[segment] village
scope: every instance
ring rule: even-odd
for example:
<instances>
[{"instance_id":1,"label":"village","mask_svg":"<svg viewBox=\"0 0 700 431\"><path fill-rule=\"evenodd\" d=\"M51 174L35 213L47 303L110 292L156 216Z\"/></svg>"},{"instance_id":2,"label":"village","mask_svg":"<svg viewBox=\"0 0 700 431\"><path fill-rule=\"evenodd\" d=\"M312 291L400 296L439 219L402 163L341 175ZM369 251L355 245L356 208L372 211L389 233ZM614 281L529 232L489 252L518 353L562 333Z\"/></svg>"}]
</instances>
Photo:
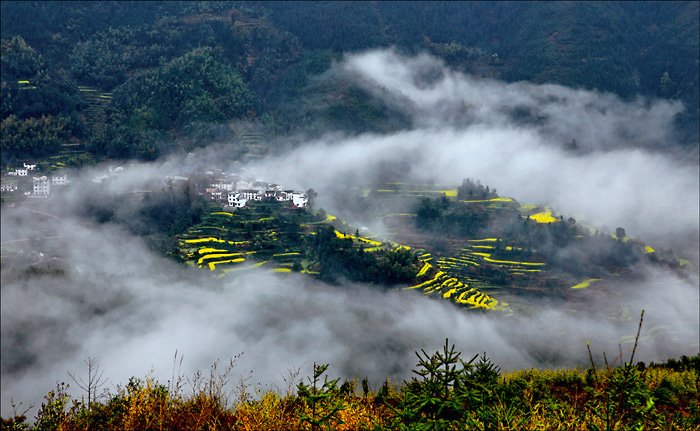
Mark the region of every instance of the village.
<instances>
[{"instance_id":1,"label":"village","mask_svg":"<svg viewBox=\"0 0 700 431\"><path fill-rule=\"evenodd\" d=\"M289 189L285 189L282 185L258 181L253 176L244 174L229 174L220 170L211 170L203 173L190 176L184 175L168 175L164 179L167 184L179 182L191 182L193 177L198 179L195 185L199 195L205 199L221 204L223 209L230 211L248 206L252 202L266 201L287 202L296 208L304 208L308 206L309 198L306 193ZM25 162L22 167L8 170L3 176L2 186L1 190L3 199L11 197L15 200L19 198L49 198L52 194L52 188L71 185L72 181L65 172L61 172L50 174L43 173L35 164L29 164ZM125 173L127 168L120 166L109 166L105 172L92 177L91 182L109 188L115 178ZM140 193L148 193L149 190L131 190L125 192Z\"/></svg>"},{"instance_id":2,"label":"village","mask_svg":"<svg viewBox=\"0 0 700 431\"><path fill-rule=\"evenodd\" d=\"M52 175L43 175L37 168L37 164L33 164L23 163L23 166L7 172L7 177L17 177L6 181L4 178L0 187L3 197L7 195L18 195L20 192L22 197L37 198L49 198L51 191L51 186L64 186L70 183L66 173L60 173ZM28 180L32 171L31 181Z\"/></svg>"}]
</instances>

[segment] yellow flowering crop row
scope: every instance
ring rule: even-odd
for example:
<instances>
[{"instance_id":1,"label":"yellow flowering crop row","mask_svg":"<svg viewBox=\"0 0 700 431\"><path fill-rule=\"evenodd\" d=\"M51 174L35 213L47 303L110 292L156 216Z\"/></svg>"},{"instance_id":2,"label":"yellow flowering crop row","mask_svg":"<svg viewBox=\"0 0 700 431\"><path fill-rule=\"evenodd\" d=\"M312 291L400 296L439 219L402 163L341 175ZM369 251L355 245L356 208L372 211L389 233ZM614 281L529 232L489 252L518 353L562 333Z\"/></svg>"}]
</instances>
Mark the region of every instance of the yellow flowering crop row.
<instances>
[{"instance_id":1,"label":"yellow flowering crop row","mask_svg":"<svg viewBox=\"0 0 700 431\"><path fill-rule=\"evenodd\" d=\"M289 256L296 255L300 255L300 253L296 252L291 252L287 253L273 254L273 257Z\"/></svg>"},{"instance_id":2,"label":"yellow flowering crop row","mask_svg":"<svg viewBox=\"0 0 700 431\"><path fill-rule=\"evenodd\" d=\"M455 302L458 303L466 303L465 296L466 296L471 293L472 295L480 293L473 288L471 288L462 292L461 292L457 298L455 298Z\"/></svg>"},{"instance_id":3,"label":"yellow flowering crop row","mask_svg":"<svg viewBox=\"0 0 700 431\"><path fill-rule=\"evenodd\" d=\"M185 240L185 243L196 243L211 242L226 243L226 241L217 239L218 238L208 237L210 238L193 239L189 240Z\"/></svg>"},{"instance_id":4,"label":"yellow flowering crop row","mask_svg":"<svg viewBox=\"0 0 700 431\"><path fill-rule=\"evenodd\" d=\"M645 246L645 251L648 253L654 253L655 251L652 247L648 246Z\"/></svg>"},{"instance_id":5,"label":"yellow flowering crop row","mask_svg":"<svg viewBox=\"0 0 700 431\"><path fill-rule=\"evenodd\" d=\"M197 263L199 265L200 265L206 260L214 259L219 258L237 256L241 256L244 254L240 253L228 253L220 254L222 253L218 253L214 254L210 254L200 257Z\"/></svg>"},{"instance_id":6,"label":"yellow flowering crop row","mask_svg":"<svg viewBox=\"0 0 700 431\"><path fill-rule=\"evenodd\" d=\"M478 267L478 264L472 261L460 257L456 258L448 257L450 258L444 258L439 260L438 263L449 264L456 264L460 266L464 266L464 264L477 265Z\"/></svg>"},{"instance_id":7,"label":"yellow flowering crop row","mask_svg":"<svg viewBox=\"0 0 700 431\"><path fill-rule=\"evenodd\" d=\"M475 200L464 200L461 202L469 203L473 203L494 202L512 202L513 200L509 198L493 198L495 199Z\"/></svg>"},{"instance_id":8,"label":"yellow flowering crop row","mask_svg":"<svg viewBox=\"0 0 700 431\"><path fill-rule=\"evenodd\" d=\"M241 262L245 260L244 258L235 258L237 259L223 260L225 261L209 262L208 265L211 271L215 270L215 266L218 264L229 263L236 263Z\"/></svg>"},{"instance_id":9,"label":"yellow flowering crop row","mask_svg":"<svg viewBox=\"0 0 700 431\"><path fill-rule=\"evenodd\" d=\"M359 240L359 241L368 243L373 245L380 246L382 245L382 243L377 241L374 241L369 239L357 237L352 237L354 238Z\"/></svg>"},{"instance_id":10,"label":"yellow flowering crop row","mask_svg":"<svg viewBox=\"0 0 700 431\"><path fill-rule=\"evenodd\" d=\"M559 221L559 219L552 217L551 212L540 212L542 213L537 213L529 216L529 218L534 220L539 223L548 223L555 222Z\"/></svg>"},{"instance_id":11,"label":"yellow flowering crop row","mask_svg":"<svg viewBox=\"0 0 700 431\"><path fill-rule=\"evenodd\" d=\"M430 285L431 284L435 282L441 277L445 275L445 273L441 271L438 271L435 276L431 279L420 284L413 286L408 287L405 289L414 289L419 288Z\"/></svg>"},{"instance_id":12,"label":"yellow flowering crop row","mask_svg":"<svg viewBox=\"0 0 700 431\"><path fill-rule=\"evenodd\" d=\"M226 215L230 216L234 215L228 212L214 212L210 214L215 215Z\"/></svg>"},{"instance_id":13,"label":"yellow flowering crop row","mask_svg":"<svg viewBox=\"0 0 700 431\"><path fill-rule=\"evenodd\" d=\"M494 263L512 264L517 265L536 266L540 266L545 265L545 263L533 262L524 262L506 261L491 259L485 256L484 260Z\"/></svg>"},{"instance_id":14,"label":"yellow flowering crop row","mask_svg":"<svg viewBox=\"0 0 700 431\"><path fill-rule=\"evenodd\" d=\"M426 287L423 291L424 294L429 294L442 289L443 288L453 288L451 287L459 288L465 286L455 278L449 277L451 278L444 279L439 285L436 283L430 286Z\"/></svg>"},{"instance_id":15,"label":"yellow flowering crop row","mask_svg":"<svg viewBox=\"0 0 700 431\"><path fill-rule=\"evenodd\" d=\"M456 288L452 288L443 294L443 298L449 299L452 295L453 294L457 292L457 290Z\"/></svg>"},{"instance_id":16,"label":"yellow flowering crop row","mask_svg":"<svg viewBox=\"0 0 700 431\"><path fill-rule=\"evenodd\" d=\"M467 241L474 242L495 242L499 239L497 238L489 238L485 239L477 239L469 240Z\"/></svg>"},{"instance_id":17,"label":"yellow flowering crop row","mask_svg":"<svg viewBox=\"0 0 700 431\"><path fill-rule=\"evenodd\" d=\"M285 273L291 272L291 269L287 268L275 268L271 270L272 272Z\"/></svg>"},{"instance_id":18,"label":"yellow flowering crop row","mask_svg":"<svg viewBox=\"0 0 700 431\"><path fill-rule=\"evenodd\" d=\"M225 252L229 250L222 249L218 249L206 247L199 249L198 252L200 255L203 254L221 252Z\"/></svg>"},{"instance_id":19,"label":"yellow flowering crop row","mask_svg":"<svg viewBox=\"0 0 700 431\"><path fill-rule=\"evenodd\" d=\"M408 192L411 193L440 193L445 195L449 197L455 197L458 195L458 191L455 189L451 190L412 190Z\"/></svg>"},{"instance_id":20,"label":"yellow flowering crop row","mask_svg":"<svg viewBox=\"0 0 700 431\"><path fill-rule=\"evenodd\" d=\"M213 237L210 237L206 238L194 239L184 240L185 243L192 244L211 242L222 243L227 243L231 245L240 245L249 243L251 241L231 241L221 240Z\"/></svg>"},{"instance_id":21,"label":"yellow flowering crop row","mask_svg":"<svg viewBox=\"0 0 700 431\"><path fill-rule=\"evenodd\" d=\"M432 266L430 263L426 262L425 263L421 269L416 276L417 277L419 277L425 274Z\"/></svg>"},{"instance_id":22,"label":"yellow flowering crop row","mask_svg":"<svg viewBox=\"0 0 700 431\"><path fill-rule=\"evenodd\" d=\"M467 304L472 306L475 308L496 309L495 306L498 301L482 293L478 293L470 296L467 300L458 301L461 303Z\"/></svg>"},{"instance_id":23,"label":"yellow flowering crop row","mask_svg":"<svg viewBox=\"0 0 700 431\"><path fill-rule=\"evenodd\" d=\"M352 238L352 235L346 234L344 234L336 230L334 231L337 238L342 239L348 238Z\"/></svg>"},{"instance_id":24,"label":"yellow flowering crop row","mask_svg":"<svg viewBox=\"0 0 700 431\"><path fill-rule=\"evenodd\" d=\"M335 231L336 237L337 237L341 239L349 238L355 240L355 239L359 241L378 246L380 246L383 244L380 242L364 238L358 237L348 234L344 234L336 230ZM400 247L404 247L406 246L402 246Z\"/></svg>"},{"instance_id":25,"label":"yellow flowering crop row","mask_svg":"<svg viewBox=\"0 0 700 431\"><path fill-rule=\"evenodd\" d=\"M601 280L602 279L589 279L570 288L574 289L583 288L587 287L593 282Z\"/></svg>"}]
</instances>

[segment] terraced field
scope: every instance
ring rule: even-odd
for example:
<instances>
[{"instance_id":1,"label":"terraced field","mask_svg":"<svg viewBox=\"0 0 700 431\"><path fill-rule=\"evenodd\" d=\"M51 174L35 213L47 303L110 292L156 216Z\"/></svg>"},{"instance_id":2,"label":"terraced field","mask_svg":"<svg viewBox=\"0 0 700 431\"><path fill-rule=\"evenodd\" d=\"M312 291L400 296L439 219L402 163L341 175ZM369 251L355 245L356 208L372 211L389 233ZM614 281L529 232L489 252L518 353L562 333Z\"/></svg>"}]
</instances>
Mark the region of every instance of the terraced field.
<instances>
[{"instance_id":1,"label":"terraced field","mask_svg":"<svg viewBox=\"0 0 700 431\"><path fill-rule=\"evenodd\" d=\"M557 295L568 300L577 296L578 292L602 288L607 284L599 278L569 276L547 262L530 246L505 239L509 235L498 224L514 219L545 229L563 228L565 223L549 209L523 205L509 198L458 200L456 191L440 186L415 186L399 183L389 183L368 193L374 199L413 202L426 197L445 197L462 205L469 211L488 215L490 229L496 235L467 238L449 235L434 235L416 229L416 213L400 212L379 215L387 230L383 238L354 234L358 229L330 214L321 219L310 211L296 212L277 205L275 209L267 208L268 203L232 213L213 210L198 227L180 238L181 252L188 264L204 269L218 272L220 276L262 266L275 273L298 272L319 275L317 264L306 253L303 237L317 234L316 229L333 225L335 236L369 253L384 253L390 250L407 249L414 253L421 265L414 282L405 290L419 290L425 295L450 301L464 308L513 313L514 306L520 307L524 298ZM295 214L300 221L293 241L285 232L285 225ZM625 245L631 241L640 252L647 256L656 254L655 249L626 237ZM576 242L589 234L576 235Z\"/></svg>"},{"instance_id":2,"label":"terraced field","mask_svg":"<svg viewBox=\"0 0 700 431\"><path fill-rule=\"evenodd\" d=\"M289 249L294 246L288 242L280 243L280 224L278 218L269 214L270 208L263 205L248 210L232 213L220 211L219 207L212 205L211 210L197 227L188 231L188 233L179 237L179 252L187 264L214 271L220 271L220 277L230 272L265 266L276 272L290 272L295 264L302 265L304 257L303 249L299 246L295 249ZM294 211L271 202L282 216ZM290 271L279 271L286 268Z\"/></svg>"},{"instance_id":3,"label":"terraced field","mask_svg":"<svg viewBox=\"0 0 700 431\"><path fill-rule=\"evenodd\" d=\"M88 104L88 105L84 113L86 122L88 125L94 136L101 136L103 133L106 126L107 117L106 110L110 103L113 97L112 93L100 92L98 88L87 86L79 86L78 88L85 98Z\"/></svg>"},{"instance_id":4,"label":"terraced field","mask_svg":"<svg viewBox=\"0 0 700 431\"><path fill-rule=\"evenodd\" d=\"M245 148L246 152L243 156L242 162L246 162L262 158L267 154L267 148L264 144L267 139L263 133L245 131L247 132L239 132L238 138Z\"/></svg>"},{"instance_id":5,"label":"terraced field","mask_svg":"<svg viewBox=\"0 0 700 431\"><path fill-rule=\"evenodd\" d=\"M419 289L426 295L438 296L468 308L472 308L512 312L507 303L502 302L479 291L468 282L460 281L459 268L474 263L466 261L461 262L456 259L449 263L446 259L437 259L437 266L432 265L433 258L430 253L422 253L419 258L424 264L418 274L418 278L428 278L427 280L404 289Z\"/></svg>"}]
</instances>

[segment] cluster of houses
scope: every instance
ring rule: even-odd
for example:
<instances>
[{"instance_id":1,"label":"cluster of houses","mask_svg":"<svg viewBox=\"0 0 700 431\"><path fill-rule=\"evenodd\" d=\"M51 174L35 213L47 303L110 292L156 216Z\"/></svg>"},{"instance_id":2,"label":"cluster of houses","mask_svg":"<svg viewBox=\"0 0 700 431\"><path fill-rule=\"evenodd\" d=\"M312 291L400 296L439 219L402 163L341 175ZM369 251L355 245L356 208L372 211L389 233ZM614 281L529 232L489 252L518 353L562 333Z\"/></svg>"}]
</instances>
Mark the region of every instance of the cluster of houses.
<instances>
[{"instance_id":1,"label":"cluster of houses","mask_svg":"<svg viewBox=\"0 0 700 431\"><path fill-rule=\"evenodd\" d=\"M70 184L66 174L57 174L50 177L46 175L33 176L32 181L32 191L24 191L24 196L33 197L45 198L49 196L51 191L51 186L60 186ZM7 172L7 176L28 177L30 172L37 170L37 164L31 164L23 163L23 167ZM5 192L17 192L19 189L17 182L8 182L0 186L0 191Z\"/></svg>"},{"instance_id":2,"label":"cluster of houses","mask_svg":"<svg viewBox=\"0 0 700 431\"><path fill-rule=\"evenodd\" d=\"M280 202L291 202L293 206L300 208L305 208L308 204L308 196L304 193L291 190L282 190L281 186L275 184L267 186L265 190L257 189L242 189L228 193L228 205L237 208L245 207L249 201L255 201L272 200Z\"/></svg>"},{"instance_id":3,"label":"cluster of houses","mask_svg":"<svg viewBox=\"0 0 700 431\"><path fill-rule=\"evenodd\" d=\"M288 202L298 208L304 208L308 206L308 196L303 192L285 189L280 184L270 184L259 181L250 176L245 177L237 174L229 175L221 171L209 171L204 174L208 179L202 195L206 198L220 203L225 207L242 208L247 206L250 202L267 201ZM51 187L70 184L66 174L56 174L49 176L45 175L32 177L32 190L23 194L28 197L48 197L51 192ZM118 166L110 166L106 172L92 178L93 183L102 184L109 183L112 178L123 173L125 168ZM29 172L36 170L36 165L30 165L25 163L23 167L7 173L12 176L27 177ZM17 182L9 182L2 185L2 192L14 192L18 190ZM166 176L166 181L189 181L190 177L182 175Z\"/></svg>"},{"instance_id":4,"label":"cluster of houses","mask_svg":"<svg viewBox=\"0 0 700 431\"><path fill-rule=\"evenodd\" d=\"M276 184L270 184L248 178L248 182L237 175L230 179L225 174L218 172L219 175L214 175L222 178L215 179L205 190L204 194L207 198L224 203L231 207L238 208L242 208L247 206L249 202L260 201L266 201L289 202L294 206L300 208L304 208L308 206L308 196L302 192L291 190L284 190L283 186Z\"/></svg>"},{"instance_id":5,"label":"cluster of houses","mask_svg":"<svg viewBox=\"0 0 700 431\"><path fill-rule=\"evenodd\" d=\"M109 175L105 174L101 175L98 175L92 178L92 182L94 183L98 183L99 184L105 182L111 178L120 174L124 171L124 168L120 166L119 167L111 166L107 169L109 169Z\"/></svg>"},{"instance_id":6,"label":"cluster of houses","mask_svg":"<svg viewBox=\"0 0 700 431\"><path fill-rule=\"evenodd\" d=\"M7 173L7 175L13 176L26 177L28 176L29 171L33 171L35 170L37 165L35 164L31 164L23 163L23 167L21 168L17 168L14 170Z\"/></svg>"}]
</instances>

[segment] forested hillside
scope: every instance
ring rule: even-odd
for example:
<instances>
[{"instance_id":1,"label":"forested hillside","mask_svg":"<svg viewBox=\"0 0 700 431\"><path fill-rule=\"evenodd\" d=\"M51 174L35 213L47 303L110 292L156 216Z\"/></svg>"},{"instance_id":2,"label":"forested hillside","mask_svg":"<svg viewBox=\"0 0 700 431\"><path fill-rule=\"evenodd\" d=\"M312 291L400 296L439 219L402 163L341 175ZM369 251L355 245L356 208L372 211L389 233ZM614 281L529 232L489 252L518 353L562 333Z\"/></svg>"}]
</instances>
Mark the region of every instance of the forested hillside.
<instances>
[{"instance_id":1,"label":"forested hillside","mask_svg":"<svg viewBox=\"0 0 700 431\"><path fill-rule=\"evenodd\" d=\"M170 151L184 151L222 139L236 138L214 133L215 125L245 120L261 125L271 136L301 131L312 134L329 130L385 132L405 128L410 120L341 77L322 74L344 54L372 48L393 47L404 53L430 52L461 72L509 81L524 80L611 92L629 100L639 95L682 101L687 109L676 118L682 144L697 147L700 86L698 80L698 2L262 2L78 2L69 4L3 1L2 7L2 163L55 154L68 142L81 144L94 157L153 159Z\"/></svg>"},{"instance_id":2,"label":"forested hillside","mask_svg":"<svg viewBox=\"0 0 700 431\"><path fill-rule=\"evenodd\" d=\"M664 2L230 1L4 1L0 3L1 222L2 386L0 429L375 429L700 429L698 281L700 184L700 2Z\"/></svg>"}]
</instances>

